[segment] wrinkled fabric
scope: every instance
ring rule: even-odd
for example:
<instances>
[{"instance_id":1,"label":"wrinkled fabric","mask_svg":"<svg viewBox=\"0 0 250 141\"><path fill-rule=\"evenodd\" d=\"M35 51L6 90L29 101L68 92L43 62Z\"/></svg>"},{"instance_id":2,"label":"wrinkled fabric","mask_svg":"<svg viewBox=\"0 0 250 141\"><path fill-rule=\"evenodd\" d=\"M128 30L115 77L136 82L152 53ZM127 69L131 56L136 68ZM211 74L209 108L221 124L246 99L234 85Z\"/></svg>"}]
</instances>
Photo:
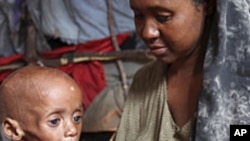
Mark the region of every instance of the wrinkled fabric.
<instances>
[{"instance_id":1,"label":"wrinkled fabric","mask_svg":"<svg viewBox=\"0 0 250 141\"><path fill-rule=\"evenodd\" d=\"M0 0L0 9L1 7L0 16L0 57L4 57L16 54L23 54L25 51L24 41L19 37L18 33L21 27L21 14L25 14L21 10L21 3L25 3L28 9L28 13L38 32L36 48L39 52L52 49L46 43L44 36L46 36L57 39L67 44L75 44L84 43L92 40L101 39L110 36L111 34L109 30L107 1L103 0L34 0ZM129 6L129 0L113 0L112 4L115 34L135 31L135 27L133 23L133 13Z\"/></svg>"},{"instance_id":2,"label":"wrinkled fabric","mask_svg":"<svg viewBox=\"0 0 250 141\"><path fill-rule=\"evenodd\" d=\"M105 75L107 85L106 86L96 97L92 102L91 104L85 112L83 118L83 127L82 131L86 133L95 132L106 132L108 131L112 132L117 131L117 128L119 124L122 113L125 100L125 97L120 78L120 74L116 66L115 62L104 62L101 64L103 64ZM125 71L127 75L127 81L129 86L130 86L134 73L145 63L125 61L127 62L123 62L123 64ZM95 111L98 109L98 112Z\"/></svg>"},{"instance_id":3,"label":"wrinkled fabric","mask_svg":"<svg viewBox=\"0 0 250 141\"><path fill-rule=\"evenodd\" d=\"M104 38L110 35L108 19L108 9L106 0L26 0L31 16L39 30L46 35L57 38L58 37L64 42L71 44L77 44L96 39ZM114 26L116 33L120 33L134 31L135 27L133 23L133 13L129 6L129 0L112 0L113 13L114 21Z\"/></svg>"},{"instance_id":4,"label":"wrinkled fabric","mask_svg":"<svg viewBox=\"0 0 250 141\"><path fill-rule=\"evenodd\" d=\"M135 75L130 89L129 94L126 99L126 103L123 111L123 115L116 135L116 141L185 141L189 140L191 134L193 123L193 118L190 119L186 124L181 127L177 126L174 121L171 114L166 100L167 98L167 82L166 77L167 68L166 64L162 63L158 61L154 61L142 67Z\"/></svg>"},{"instance_id":5,"label":"wrinkled fabric","mask_svg":"<svg viewBox=\"0 0 250 141\"><path fill-rule=\"evenodd\" d=\"M216 15L209 39L209 42L205 59L204 74L204 82L202 94L201 94L198 106L198 114L195 134L194 136L194 140L199 141L228 141L230 136L230 125L237 124L250 125L250 0L217 0L217 11Z\"/></svg>"},{"instance_id":6,"label":"wrinkled fabric","mask_svg":"<svg viewBox=\"0 0 250 141\"><path fill-rule=\"evenodd\" d=\"M18 30L20 26L19 15L17 15L16 11L18 10L18 6L17 5L18 1L16 0L0 0L0 38L0 57L5 57L14 54L24 53L22 47L15 44L16 40L16 35Z\"/></svg>"}]
</instances>

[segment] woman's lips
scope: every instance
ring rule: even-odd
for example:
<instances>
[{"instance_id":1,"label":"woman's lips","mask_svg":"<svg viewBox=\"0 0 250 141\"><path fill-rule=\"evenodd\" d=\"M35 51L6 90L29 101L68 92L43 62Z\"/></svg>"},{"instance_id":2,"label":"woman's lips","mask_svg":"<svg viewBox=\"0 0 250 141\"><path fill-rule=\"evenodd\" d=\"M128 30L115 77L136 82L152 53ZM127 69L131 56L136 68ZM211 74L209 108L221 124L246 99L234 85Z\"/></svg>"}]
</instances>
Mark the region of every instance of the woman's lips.
<instances>
[{"instance_id":1,"label":"woman's lips","mask_svg":"<svg viewBox=\"0 0 250 141\"><path fill-rule=\"evenodd\" d=\"M149 47L152 54L157 55L161 55L165 53L166 53L167 49L166 47L157 47L153 46L155 47Z\"/></svg>"}]
</instances>

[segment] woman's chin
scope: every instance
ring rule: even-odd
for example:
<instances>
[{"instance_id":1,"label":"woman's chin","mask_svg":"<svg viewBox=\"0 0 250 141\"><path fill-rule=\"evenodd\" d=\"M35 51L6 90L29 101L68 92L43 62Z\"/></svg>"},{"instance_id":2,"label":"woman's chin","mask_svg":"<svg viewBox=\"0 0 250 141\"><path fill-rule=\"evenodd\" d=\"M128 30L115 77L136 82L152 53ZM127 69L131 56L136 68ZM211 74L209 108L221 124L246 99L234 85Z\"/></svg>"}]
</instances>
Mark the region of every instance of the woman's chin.
<instances>
[{"instance_id":1,"label":"woman's chin","mask_svg":"<svg viewBox=\"0 0 250 141\"><path fill-rule=\"evenodd\" d=\"M170 57L162 56L156 56L156 57L158 61L168 64L172 64L170 63L174 62L174 59Z\"/></svg>"}]
</instances>

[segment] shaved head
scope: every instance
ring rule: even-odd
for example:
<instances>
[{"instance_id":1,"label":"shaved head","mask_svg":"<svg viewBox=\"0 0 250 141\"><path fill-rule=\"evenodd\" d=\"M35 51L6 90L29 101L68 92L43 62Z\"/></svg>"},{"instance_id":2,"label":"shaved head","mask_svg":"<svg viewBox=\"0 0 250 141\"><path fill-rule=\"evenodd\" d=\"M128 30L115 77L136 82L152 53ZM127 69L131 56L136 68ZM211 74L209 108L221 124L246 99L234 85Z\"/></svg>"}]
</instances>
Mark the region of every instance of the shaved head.
<instances>
[{"instance_id":1,"label":"shaved head","mask_svg":"<svg viewBox=\"0 0 250 141\"><path fill-rule=\"evenodd\" d=\"M0 122L2 122L5 117L9 117L13 118L17 120L22 120L23 115L25 115L25 110L35 105L38 106L43 103L43 97L47 95L46 89L51 85L56 85L59 81L64 81L77 88L77 85L73 79L63 72L57 69L45 67L33 66L28 66L20 69L14 72L9 76L5 80L0 87Z\"/></svg>"}]
</instances>

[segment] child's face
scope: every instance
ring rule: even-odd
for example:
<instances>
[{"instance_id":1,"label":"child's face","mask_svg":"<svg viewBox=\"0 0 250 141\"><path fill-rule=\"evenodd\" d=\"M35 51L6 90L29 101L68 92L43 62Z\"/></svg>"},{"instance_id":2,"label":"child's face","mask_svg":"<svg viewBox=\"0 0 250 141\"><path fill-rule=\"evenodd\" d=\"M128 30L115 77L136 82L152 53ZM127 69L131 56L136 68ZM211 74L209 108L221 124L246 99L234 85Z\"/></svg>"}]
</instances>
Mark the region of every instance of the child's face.
<instances>
[{"instance_id":1,"label":"child's face","mask_svg":"<svg viewBox=\"0 0 250 141\"><path fill-rule=\"evenodd\" d=\"M27 109L28 111L25 116L25 120L22 120L21 125L25 133L25 140L32 141L78 141L80 137L82 124L82 116L83 112L81 91L79 89L75 84L70 81L63 79L59 79L57 80L53 80L53 82L50 82L38 87L34 92L39 93L37 98L30 100L30 105L37 105L39 106L34 106Z\"/></svg>"}]
</instances>

